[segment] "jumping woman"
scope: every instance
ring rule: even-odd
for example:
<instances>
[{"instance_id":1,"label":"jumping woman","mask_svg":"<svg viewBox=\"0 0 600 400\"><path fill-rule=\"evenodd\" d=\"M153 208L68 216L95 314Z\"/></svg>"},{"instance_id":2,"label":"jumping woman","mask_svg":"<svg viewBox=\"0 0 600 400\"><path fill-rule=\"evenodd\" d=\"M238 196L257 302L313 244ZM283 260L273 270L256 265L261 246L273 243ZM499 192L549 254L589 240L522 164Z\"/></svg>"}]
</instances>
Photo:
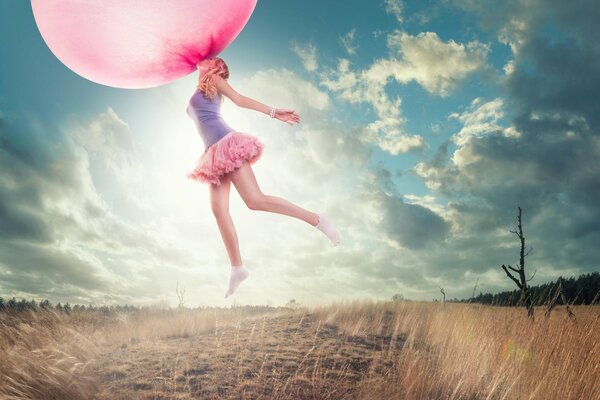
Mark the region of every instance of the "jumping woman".
<instances>
[{"instance_id":1,"label":"jumping woman","mask_svg":"<svg viewBox=\"0 0 600 400\"><path fill-rule=\"evenodd\" d=\"M340 245L340 237L334 225L326 215L311 212L280 197L264 194L259 187L251 166L260 158L264 146L257 137L236 131L226 124L220 114L220 107L225 95L238 106L260 112L292 125L300 122L300 116L293 110L270 107L235 91L228 83L229 71L225 62L220 57L211 57L198 63L199 83L189 102L187 113L194 120L205 146L205 151L200 157L194 170L186 176L191 179L210 185L209 194L212 211L214 215L231 263L231 271L228 290L225 294L225 298L234 293L240 283L248 277L249 273L241 258L236 230L229 212L229 195L232 182L249 209L277 213L297 218L316 227L326 235L334 246Z\"/></svg>"}]
</instances>

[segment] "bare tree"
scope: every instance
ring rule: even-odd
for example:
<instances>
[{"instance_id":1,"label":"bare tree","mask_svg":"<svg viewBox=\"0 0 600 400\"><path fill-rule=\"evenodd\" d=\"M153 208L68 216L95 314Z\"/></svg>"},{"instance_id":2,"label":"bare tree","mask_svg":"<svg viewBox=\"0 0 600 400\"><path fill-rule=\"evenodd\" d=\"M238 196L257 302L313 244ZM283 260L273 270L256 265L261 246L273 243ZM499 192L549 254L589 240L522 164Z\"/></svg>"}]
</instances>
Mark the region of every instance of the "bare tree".
<instances>
[{"instance_id":1,"label":"bare tree","mask_svg":"<svg viewBox=\"0 0 600 400\"><path fill-rule=\"evenodd\" d=\"M179 299L179 303L178 307L181 308L185 307L184 306L184 299L185 287L181 292L179 289L179 285L178 280L176 286L176 291L178 299Z\"/></svg>"},{"instance_id":2,"label":"bare tree","mask_svg":"<svg viewBox=\"0 0 600 400\"><path fill-rule=\"evenodd\" d=\"M443 305L445 305L445 292L443 288L441 287L440 286L440 290L443 296Z\"/></svg>"},{"instance_id":3,"label":"bare tree","mask_svg":"<svg viewBox=\"0 0 600 400\"><path fill-rule=\"evenodd\" d=\"M520 257L519 264L516 269L510 265L506 266L504 264L501 266L509 278L513 280L520 290L520 298L518 302L518 306L524 306L527 308L529 317L533 318L534 314L533 302L529 295L527 282L531 280L534 277L535 273L528 279L526 279L525 268L525 258L533 248L531 249L525 254L525 238L523 235L521 214L523 213L519 205L518 210L518 221L517 230L511 230L510 232L515 233L518 237L520 241ZM509 270L509 269L517 274L518 274L518 280Z\"/></svg>"}]
</instances>

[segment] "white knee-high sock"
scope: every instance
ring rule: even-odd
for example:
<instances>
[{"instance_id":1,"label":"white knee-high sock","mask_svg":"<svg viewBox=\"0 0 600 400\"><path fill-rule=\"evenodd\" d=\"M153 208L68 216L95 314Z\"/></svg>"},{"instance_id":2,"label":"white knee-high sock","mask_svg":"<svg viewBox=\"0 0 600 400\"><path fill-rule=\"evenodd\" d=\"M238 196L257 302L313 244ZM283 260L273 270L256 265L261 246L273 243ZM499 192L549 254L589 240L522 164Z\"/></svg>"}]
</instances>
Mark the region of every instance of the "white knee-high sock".
<instances>
[{"instance_id":1,"label":"white knee-high sock","mask_svg":"<svg viewBox=\"0 0 600 400\"><path fill-rule=\"evenodd\" d=\"M315 226L324 233L330 240L333 246L336 246L340 244L340 236L335 227L329 218L324 214L318 214L319 218L319 223Z\"/></svg>"},{"instance_id":2,"label":"white knee-high sock","mask_svg":"<svg viewBox=\"0 0 600 400\"><path fill-rule=\"evenodd\" d=\"M235 292L241 282L247 278L249 274L249 271L245 265L240 266L231 266L230 276L229 283L229 287L224 297L226 298Z\"/></svg>"}]
</instances>

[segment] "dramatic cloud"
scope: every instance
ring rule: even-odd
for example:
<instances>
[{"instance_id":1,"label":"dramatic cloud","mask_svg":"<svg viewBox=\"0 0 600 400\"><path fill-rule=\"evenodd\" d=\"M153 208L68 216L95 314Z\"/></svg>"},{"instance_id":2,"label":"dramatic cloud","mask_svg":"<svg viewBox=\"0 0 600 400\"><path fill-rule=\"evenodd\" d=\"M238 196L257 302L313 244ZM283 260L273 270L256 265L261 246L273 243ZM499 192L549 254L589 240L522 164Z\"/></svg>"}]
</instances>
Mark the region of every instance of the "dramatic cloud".
<instances>
[{"instance_id":1,"label":"dramatic cloud","mask_svg":"<svg viewBox=\"0 0 600 400\"><path fill-rule=\"evenodd\" d=\"M502 7L503 21L486 24L495 33L499 42L510 46L513 57L504 65L504 96L487 99L480 96L473 99L466 109L448 114L448 120L460 122L460 128L441 144L432 159L416 163L411 170L422 179L433 194L425 196L397 193L387 171L381 170L374 175L379 178L362 182L375 195L360 197L371 209L370 219L377 222L382 243L412 256L419 254L407 271L414 288L439 283L466 296L477 278L483 278L485 291L510 287L498 267L503 263L513 263L518 254L518 243L511 232L516 222L517 205L523 208L527 245L535 249L527 258L530 273L537 270L536 281L541 282L556 278L560 274L569 275L596 270L600 253L593 244L599 240L600 214L596 205L600 199L600 185L598 123L598 93L600 84L594 71L600 66L600 55L593 41L598 35L585 13L578 14L565 5L552 3L551 10L541 4L528 7L521 3ZM349 60L341 59L336 69L324 68L320 76L321 84L341 99L353 103L370 102L380 118L365 127L367 140L394 155L418 146L405 145L408 136L391 127L404 127L406 120L399 111L401 99L390 100L384 90L388 78L393 77L400 83L417 82L432 94L445 98L471 73L488 70L487 60L491 47L476 40L461 45L453 41L443 42L433 31L414 35L397 31L388 36L388 46L398 58L380 59L364 70L353 71ZM493 8L483 5L472 12L486 13ZM385 128L386 132L376 136L377 128ZM553 30L539 30L540 26L552 26ZM489 20L482 16L483 26Z\"/></svg>"},{"instance_id":2,"label":"dramatic cloud","mask_svg":"<svg viewBox=\"0 0 600 400\"><path fill-rule=\"evenodd\" d=\"M190 262L190 257L178 251L176 245L167 242L142 226L126 222L117 216L97 190L98 182L92 178L91 164L95 162L104 164L100 169L109 170L113 185L121 177L136 178L131 172L141 169L131 158L136 156L131 135L125 125L110 108L90 121L73 124L66 135L50 131L29 115L0 119L0 269L3 291L28 292L54 299L67 295L75 302L99 301L107 296L125 302L150 300L155 286L141 283L144 279L136 274L155 264L166 266L178 261ZM131 178L122 182L134 182Z\"/></svg>"},{"instance_id":3,"label":"dramatic cloud","mask_svg":"<svg viewBox=\"0 0 600 400\"><path fill-rule=\"evenodd\" d=\"M406 119L401 115L401 98L397 97L391 101L385 91L386 79L370 70L357 73L350 70L350 61L346 59L341 59L338 66L337 70L326 69L321 76L321 85L334 92L339 92L338 97L353 104L370 103L377 113L378 119L366 125L360 137L363 141L377 145L382 149L394 155L415 149L419 149L425 146L424 138L419 135L409 135L404 133L403 128Z\"/></svg>"},{"instance_id":4,"label":"dramatic cloud","mask_svg":"<svg viewBox=\"0 0 600 400\"><path fill-rule=\"evenodd\" d=\"M405 2L386 0L376 10L388 20L367 39L359 20L334 32L330 41L301 45L292 41L287 54L298 55L296 70L275 65L244 77L232 75L232 85L241 93L270 105L298 110L303 121L294 127L225 101L222 106L223 117L234 129L258 136L266 146L261 160L252 167L263 193L283 197L306 209L330 215L340 230L343 245L333 249L323 234L306 223L277 214L249 211L234 188L231 192L230 206L244 260L254 274L237 298L247 304L283 304L292 297L303 303L367 297L389 298L396 292L417 300L434 298L442 285L450 298L470 296L476 281L481 292L513 288L499 266L517 260L519 244L514 233L518 205L522 207L526 244L533 249L526 259L528 274L536 273L533 284L598 269L600 230L600 75L600 33L595 2L450 0L436 4L431 13ZM180 92L174 87L158 88L160 116L148 122L148 108L142 108L139 120L129 108L108 107L112 99L99 101L101 110L57 117L58 127L25 111L0 113L0 292L7 295L45 297L53 301L143 303L164 300L176 305L175 283L186 282L186 304L219 304L226 287L228 258L210 208L207 187L184 177L203 148L194 125L183 113L190 87ZM463 18L469 25L443 24L446 17ZM426 32L410 31L427 22Z\"/></svg>"},{"instance_id":5,"label":"dramatic cloud","mask_svg":"<svg viewBox=\"0 0 600 400\"><path fill-rule=\"evenodd\" d=\"M474 72L485 67L487 55L490 50L490 46L475 40L466 44L458 43L451 39L447 42L442 41L435 32L422 32L415 36L402 31L396 31L388 36L388 47L399 60L380 60L371 68L386 76L392 76L400 83L407 83L414 80L433 94L445 97L455 88L458 83Z\"/></svg>"},{"instance_id":6,"label":"dramatic cloud","mask_svg":"<svg viewBox=\"0 0 600 400\"><path fill-rule=\"evenodd\" d=\"M600 199L600 167L596 160L600 157L600 107L597 99L600 94L600 79L596 72L600 66L600 50L593 40L600 32L587 13L576 13L571 6L566 4L533 2L522 14L524 4L512 2L512 7L503 7L504 23L490 28L499 31L499 39L510 42L514 58L505 79L506 97L486 101L477 97L466 111L448 116L461 122L463 127L451 139L458 146L452 151L445 142L432 160L416 164L414 170L434 193L455 199L447 206L453 225L471 240L480 242L483 247L491 249L501 244L516 247L515 238L507 237L507 231L514 226L517 205L524 209L524 227L528 244L535 249L527 259L531 263L530 270L539 269L536 278L542 281L556 277L560 273L567 275L597 270L600 252L594 244L600 242L600 213L597 205ZM486 22L489 8L487 2L468 3ZM506 103L512 105L508 124L499 122L505 114ZM506 34L516 25L520 28L507 40ZM539 30L539 26L552 26L552 30ZM503 224L507 229L497 231Z\"/></svg>"},{"instance_id":7,"label":"dramatic cloud","mask_svg":"<svg viewBox=\"0 0 600 400\"><path fill-rule=\"evenodd\" d=\"M466 46L452 41L442 42L435 32L424 32L415 36L397 30L388 35L387 41L392 57L377 59L369 68L359 71L353 71L350 67L350 60L340 59L337 69L325 68L321 75L321 85L338 94L339 98L354 104L370 103L376 111L377 119L366 125L361 136L367 142L378 145L381 149L393 155L426 148L426 142L421 135L412 135L405 133L406 118L401 113L402 98L398 97L390 99L385 89L391 76L402 85L414 80L433 94L444 97L471 73L484 68L489 47L477 41L470 41ZM399 2L389 2L397 9Z\"/></svg>"}]
</instances>

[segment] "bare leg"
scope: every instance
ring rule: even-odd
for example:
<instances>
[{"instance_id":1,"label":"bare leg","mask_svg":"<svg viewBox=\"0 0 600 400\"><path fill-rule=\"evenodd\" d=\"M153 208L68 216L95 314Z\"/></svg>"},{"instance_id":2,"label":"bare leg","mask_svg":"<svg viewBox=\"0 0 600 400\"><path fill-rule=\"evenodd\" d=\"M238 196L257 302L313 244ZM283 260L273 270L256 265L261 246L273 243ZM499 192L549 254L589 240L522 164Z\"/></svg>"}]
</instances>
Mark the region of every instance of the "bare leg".
<instances>
[{"instance_id":1,"label":"bare leg","mask_svg":"<svg viewBox=\"0 0 600 400\"><path fill-rule=\"evenodd\" d=\"M300 219L314 226L318 225L319 219L318 214L305 209L294 204L280 197L263 194L258 185L251 166L248 162L244 162L241 167L231 172L231 179L243 200L250 209L265 211L287 215Z\"/></svg>"},{"instance_id":2,"label":"bare leg","mask_svg":"<svg viewBox=\"0 0 600 400\"><path fill-rule=\"evenodd\" d=\"M237 234L229 211L229 197L231 182L231 177L227 174L221 178L221 185L211 184L209 193L212 211L214 215L229 257L232 266L241 266L242 264Z\"/></svg>"}]
</instances>

